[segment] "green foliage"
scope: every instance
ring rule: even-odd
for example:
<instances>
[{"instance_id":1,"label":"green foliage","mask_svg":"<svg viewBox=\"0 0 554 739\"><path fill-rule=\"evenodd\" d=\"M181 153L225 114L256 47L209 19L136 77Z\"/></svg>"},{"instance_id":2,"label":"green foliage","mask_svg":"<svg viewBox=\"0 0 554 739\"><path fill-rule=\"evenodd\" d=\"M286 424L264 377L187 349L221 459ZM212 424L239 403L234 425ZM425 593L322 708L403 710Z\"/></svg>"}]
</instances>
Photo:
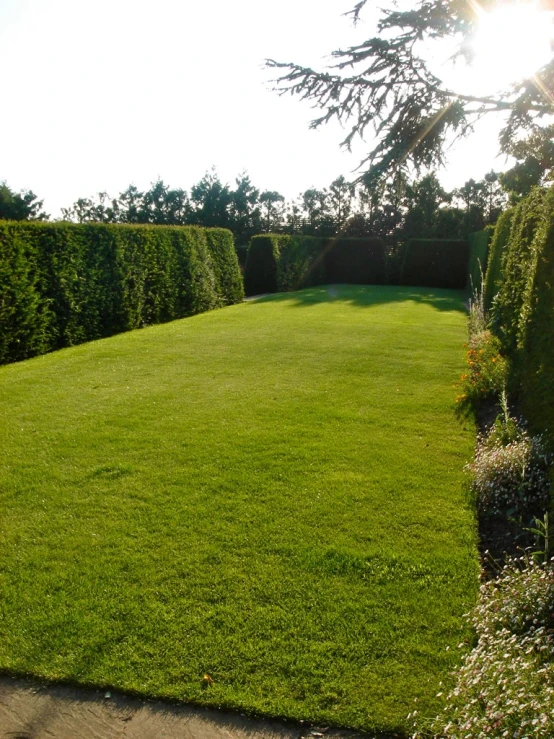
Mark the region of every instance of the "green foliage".
<instances>
[{"instance_id":1,"label":"green foliage","mask_svg":"<svg viewBox=\"0 0 554 739\"><path fill-rule=\"evenodd\" d=\"M407 208L402 229L402 238L405 240L437 237L437 231L441 210L440 206L449 203L453 197L443 189L436 175L432 173L412 183L407 183L405 189L405 204Z\"/></svg>"},{"instance_id":2,"label":"green foliage","mask_svg":"<svg viewBox=\"0 0 554 739\"><path fill-rule=\"evenodd\" d=\"M192 223L209 227L228 227L230 223L229 209L232 202L232 196L229 186L222 183L216 172L212 170L204 175L200 182L193 186L191 190L191 200L193 205L192 216Z\"/></svg>"},{"instance_id":3,"label":"green foliage","mask_svg":"<svg viewBox=\"0 0 554 739\"><path fill-rule=\"evenodd\" d=\"M460 289L465 289L467 282L467 274L469 255L469 246L467 241L455 240L411 239L407 245L401 270L401 284Z\"/></svg>"},{"instance_id":4,"label":"green foliage","mask_svg":"<svg viewBox=\"0 0 554 739\"><path fill-rule=\"evenodd\" d=\"M278 266L277 286L279 291L293 291L307 287L325 284L325 276L324 247L326 240L321 238L306 236L293 236L287 244L286 248L281 251Z\"/></svg>"},{"instance_id":5,"label":"green foliage","mask_svg":"<svg viewBox=\"0 0 554 739\"><path fill-rule=\"evenodd\" d=\"M523 739L550 739L554 734L554 663L552 659L554 634L554 568L551 564L539 565L528 559L509 560L497 578L481 585L479 602L472 615L472 623L477 635L477 644L465 657L457 676L456 686L446 697L444 711L421 734L416 728L422 723L415 715L415 731L411 739L421 739L431 734L436 739L464 739L476 737Z\"/></svg>"},{"instance_id":6,"label":"green foliage","mask_svg":"<svg viewBox=\"0 0 554 739\"><path fill-rule=\"evenodd\" d=\"M535 186L543 184L547 181L552 179L552 173L554 169L554 125L550 124L542 128L534 128L532 132L528 137L523 139L519 138L511 142L508 147L508 153L518 161L514 167L500 175L500 181L503 187L509 194L512 202L517 202L519 198L527 196Z\"/></svg>"},{"instance_id":7,"label":"green foliage","mask_svg":"<svg viewBox=\"0 0 554 739\"><path fill-rule=\"evenodd\" d=\"M516 375L519 371L519 352L522 340L520 322L533 260L533 239L543 216L545 205L545 191L536 187L529 197L516 206L512 223L509 240L502 263L502 280L493 309L493 322L501 339L504 352L512 359L513 369Z\"/></svg>"},{"instance_id":8,"label":"green foliage","mask_svg":"<svg viewBox=\"0 0 554 739\"><path fill-rule=\"evenodd\" d=\"M46 220L50 217L42 211L43 201L38 201L37 196L31 191L23 191L19 193L14 192L5 182L0 182L0 219L20 221L25 220Z\"/></svg>"},{"instance_id":9,"label":"green foliage","mask_svg":"<svg viewBox=\"0 0 554 739\"><path fill-rule=\"evenodd\" d=\"M477 290L482 290L482 284L487 268L488 250L491 233L489 229L471 233L468 238L469 244L468 279L468 286L472 291Z\"/></svg>"},{"instance_id":10,"label":"green foliage","mask_svg":"<svg viewBox=\"0 0 554 739\"><path fill-rule=\"evenodd\" d=\"M244 288L237 255L234 245L233 236L229 229L209 229L205 231L208 247L212 261L212 265L216 281L216 289L221 305L227 305L239 302L244 298Z\"/></svg>"},{"instance_id":11,"label":"green foliage","mask_svg":"<svg viewBox=\"0 0 554 739\"><path fill-rule=\"evenodd\" d=\"M50 317L47 302L41 300L36 267L28 257L26 245L19 235L12 236L9 225L0 222L0 364L17 359L22 359L41 353L47 349L49 344L47 332Z\"/></svg>"},{"instance_id":12,"label":"green foliage","mask_svg":"<svg viewBox=\"0 0 554 739\"><path fill-rule=\"evenodd\" d=\"M491 249L491 257L485 284L486 299L492 304L492 327L501 340L502 352L510 361L509 385L511 393L520 400L527 419L534 431L545 434L550 447L554 448L554 204L554 190L535 188L527 198L501 217L497 226Z\"/></svg>"},{"instance_id":13,"label":"green foliage","mask_svg":"<svg viewBox=\"0 0 554 739\"><path fill-rule=\"evenodd\" d=\"M404 4L389 0L372 16L373 34L353 46L337 48L330 56L328 66L321 71L308 66L269 59L265 62L269 68L279 70L277 89L310 101L320 114L309 125L315 129L336 119L346 131L341 145L349 149L358 136L364 141L366 129L371 129L373 147L360 163L372 181L413 164L416 168L442 165L447 144L452 135L467 134L484 115L506 112L499 142L504 153L529 130L544 129L554 110L554 102L544 91L542 84L530 85L523 79L515 80L512 88L483 97L476 88L472 91L449 81L441 74L437 77L435 44L441 42L452 51L451 61L470 63L470 47L479 16L466 0L417 0ZM368 0L358 0L350 13L358 21ZM553 58L540 72L544 80L549 80L554 70Z\"/></svg>"},{"instance_id":14,"label":"green foliage","mask_svg":"<svg viewBox=\"0 0 554 739\"><path fill-rule=\"evenodd\" d=\"M484 441L486 448L492 448L502 446L506 446L514 442L521 441L524 436L524 430L516 418L511 415L508 404L507 393L502 390L500 401L502 412L498 414Z\"/></svg>"},{"instance_id":15,"label":"green foliage","mask_svg":"<svg viewBox=\"0 0 554 739\"><path fill-rule=\"evenodd\" d=\"M471 337L466 356L467 370L461 377L458 394L456 401L461 411L469 410L475 413L484 400L493 399L499 396L504 389L506 384L508 369L507 360L500 354L501 344L499 339L487 329Z\"/></svg>"},{"instance_id":16,"label":"green foliage","mask_svg":"<svg viewBox=\"0 0 554 739\"><path fill-rule=\"evenodd\" d=\"M367 284L383 284L385 280L385 248L382 239L369 237L361 238L339 238L328 240L324 248L325 272L325 282L330 283Z\"/></svg>"},{"instance_id":17,"label":"green foliage","mask_svg":"<svg viewBox=\"0 0 554 739\"><path fill-rule=\"evenodd\" d=\"M531 521L534 513L547 511L548 506L550 482L548 475L551 459L540 436L532 436L523 428L514 430L501 421L494 426L489 435L479 440L474 461L466 466L471 475L471 490L478 510L487 515L517 516Z\"/></svg>"},{"instance_id":18,"label":"green foliage","mask_svg":"<svg viewBox=\"0 0 554 739\"><path fill-rule=\"evenodd\" d=\"M47 351L111 335L119 332L194 314L242 299L240 276L230 233L222 230L211 232L195 227L123 226L92 224L5 223L1 228L0 271L3 297L0 314L0 334L3 338L0 362L14 361Z\"/></svg>"},{"instance_id":19,"label":"green foliage","mask_svg":"<svg viewBox=\"0 0 554 739\"><path fill-rule=\"evenodd\" d=\"M554 449L554 190L550 189L544 200L544 217L534 242L534 251L522 314L520 335L523 349L522 370L522 401L524 410L529 421L535 429L547 432L552 446Z\"/></svg>"},{"instance_id":20,"label":"green foliage","mask_svg":"<svg viewBox=\"0 0 554 739\"><path fill-rule=\"evenodd\" d=\"M247 294L252 295L268 292L297 290L306 287L330 283L361 284L383 284L385 280L386 256L384 243L381 239L369 237L357 238L328 238L305 236L269 235L255 236L251 242L245 269L245 286Z\"/></svg>"},{"instance_id":21,"label":"green foliage","mask_svg":"<svg viewBox=\"0 0 554 739\"><path fill-rule=\"evenodd\" d=\"M498 292L502 281L502 262L507 245L509 241L512 222L514 215L514 210L510 208L501 214L496 224L490 245L489 256L484 285L484 295L485 309L489 311Z\"/></svg>"},{"instance_id":22,"label":"green foliage","mask_svg":"<svg viewBox=\"0 0 554 739\"><path fill-rule=\"evenodd\" d=\"M278 265L282 249L290 244L291 237L287 235L266 234L253 237L250 243L245 264L244 279L245 293L250 296L267 293L272 293L278 291Z\"/></svg>"}]
</instances>

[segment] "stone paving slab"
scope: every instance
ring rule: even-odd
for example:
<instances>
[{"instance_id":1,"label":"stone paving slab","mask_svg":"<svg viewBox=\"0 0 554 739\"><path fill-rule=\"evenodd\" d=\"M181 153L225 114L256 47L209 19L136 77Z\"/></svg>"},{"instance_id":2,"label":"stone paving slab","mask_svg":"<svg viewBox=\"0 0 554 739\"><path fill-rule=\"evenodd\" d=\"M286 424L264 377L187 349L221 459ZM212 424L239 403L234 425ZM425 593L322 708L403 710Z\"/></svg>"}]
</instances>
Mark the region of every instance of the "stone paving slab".
<instances>
[{"instance_id":1,"label":"stone paving slab","mask_svg":"<svg viewBox=\"0 0 554 739\"><path fill-rule=\"evenodd\" d=\"M274 720L254 719L235 713L138 699L114 692L98 691L58 685L46 685L39 682L0 676L0 739L314 739L319 736L328 739L362 739L362 735L349 731L295 724Z\"/></svg>"}]
</instances>

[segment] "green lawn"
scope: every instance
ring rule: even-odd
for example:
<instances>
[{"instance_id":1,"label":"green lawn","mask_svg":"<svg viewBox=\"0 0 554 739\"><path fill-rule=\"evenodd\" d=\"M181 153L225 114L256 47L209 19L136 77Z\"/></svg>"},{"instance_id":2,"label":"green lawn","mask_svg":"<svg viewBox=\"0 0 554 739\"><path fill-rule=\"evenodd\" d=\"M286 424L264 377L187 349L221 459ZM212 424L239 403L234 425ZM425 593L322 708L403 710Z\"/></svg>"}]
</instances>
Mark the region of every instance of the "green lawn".
<instances>
[{"instance_id":1,"label":"green lawn","mask_svg":"<svg viewBox=\"0 0 554 739\"><path fill-rule=\"evenodd\" d=\"M437 710L436 692L458 659L457 644L468 635L462 616L475 603L478 575L475 524L465 501L462 466L471 456L475 430L455 420L452 387L462 368L466 321L461 292L390 287L341 287L274 296L65 350L0 369L0 584L0 669L202 703L373 730L405 731L416 698L421 713Z\"/></svg>"}]
</instances>

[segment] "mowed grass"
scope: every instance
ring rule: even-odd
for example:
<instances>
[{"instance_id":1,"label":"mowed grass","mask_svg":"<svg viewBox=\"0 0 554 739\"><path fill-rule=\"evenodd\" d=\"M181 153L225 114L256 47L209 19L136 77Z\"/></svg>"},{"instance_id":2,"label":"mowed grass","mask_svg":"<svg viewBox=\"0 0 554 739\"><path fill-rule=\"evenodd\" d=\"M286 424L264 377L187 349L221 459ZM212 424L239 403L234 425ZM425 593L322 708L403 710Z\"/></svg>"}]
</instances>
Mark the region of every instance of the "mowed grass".
<instances>
[{"instance_id":1,"label":"mowed grass","mask_svg":"<svg viewBox=\"0 0 554 739\"><path fill-rule=\"evenodd\" d=\"M465 502L462 466L471 455L474 433L454 417L452 385L462 368L466 321L462 293L407 288L347 286L275 296L123 335L0 368L1 520L0 669L138 692L149 695L379 731L408 731L408 711L436 712L439 685L459 659L457 645L469 635L462 616L475 602L478 572L474 518Z\"/></svg>"}]
</instances>

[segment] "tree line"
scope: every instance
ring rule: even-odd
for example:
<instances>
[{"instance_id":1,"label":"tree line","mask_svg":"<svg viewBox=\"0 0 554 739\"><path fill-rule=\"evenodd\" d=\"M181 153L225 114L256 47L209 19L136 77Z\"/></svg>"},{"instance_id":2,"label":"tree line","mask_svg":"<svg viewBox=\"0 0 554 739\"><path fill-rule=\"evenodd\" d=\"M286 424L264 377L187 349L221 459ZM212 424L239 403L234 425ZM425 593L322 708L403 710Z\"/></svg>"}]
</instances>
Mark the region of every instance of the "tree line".
<instances>
[{"instance_id":1,"label":"tree line","mask_svg":"<svg viewBox=\"0 0 554 739\"><path fill-rule=\"evenodd\" d=\"M247 173L240 173L232 186L222 182L215 169L208 172L188 192L181 188L172 188L161 180L152 183L149 189L141 191L133 184L114 198L104 191L91 198L80 198L67 208L62 208L62 220L70 222L175 225L193 225L228 228L233 232L238 249L243 252L253 235L271 232L323 236L377 236L391 243L412 238L466 238L468 234L495 223L505 205L527 195L532 187L548 178L554 163L554 146L546 136L536 136L534 140L520 142L515 152L518 158L517 164L505 173L490 172L481 180L470 179L462 187L446 192L434 172L413 180L401 170L378 181L364 176L356 183L350 183L341 175L326 188L310 188L289 202L278 192L256 188ZM0 187L0 218L11 220L46 220L50 217L43 210L43 202L31 191L14 192L4 182Z\"/></svg>"},{"instance_id":2,"label":"tree line","mask_svg":"<svg viewBox=\"0 0 554 739\"><path fill-rule=\"evenodd\" d=\"M500 185L498 175L492 171L481 181L470 180L462 187L447 193L434 173L412 181L402 173L376 184L364 183L351 184L341 175L326 188L310 188L289 202L277 191L262 191L255 187L246 173L239 174L233 187L222 182L216 171L212 170L190 189L190 195L184 189L172 189L161 180L152 184L149 190L141 192L133 184L115 198L100 192L95 198L80 198L71 206L62 210L63 220L82 223L87 222L171 225L195 225L227 228L233 231L238 248L245 247L254 234L273 232L323 236L332 236L338 233L351 236L374 235L391 241L415 236L422 238L462 238L471 232L495 222L506 201L506 195Z\"/></svg>"}]
</instances>

